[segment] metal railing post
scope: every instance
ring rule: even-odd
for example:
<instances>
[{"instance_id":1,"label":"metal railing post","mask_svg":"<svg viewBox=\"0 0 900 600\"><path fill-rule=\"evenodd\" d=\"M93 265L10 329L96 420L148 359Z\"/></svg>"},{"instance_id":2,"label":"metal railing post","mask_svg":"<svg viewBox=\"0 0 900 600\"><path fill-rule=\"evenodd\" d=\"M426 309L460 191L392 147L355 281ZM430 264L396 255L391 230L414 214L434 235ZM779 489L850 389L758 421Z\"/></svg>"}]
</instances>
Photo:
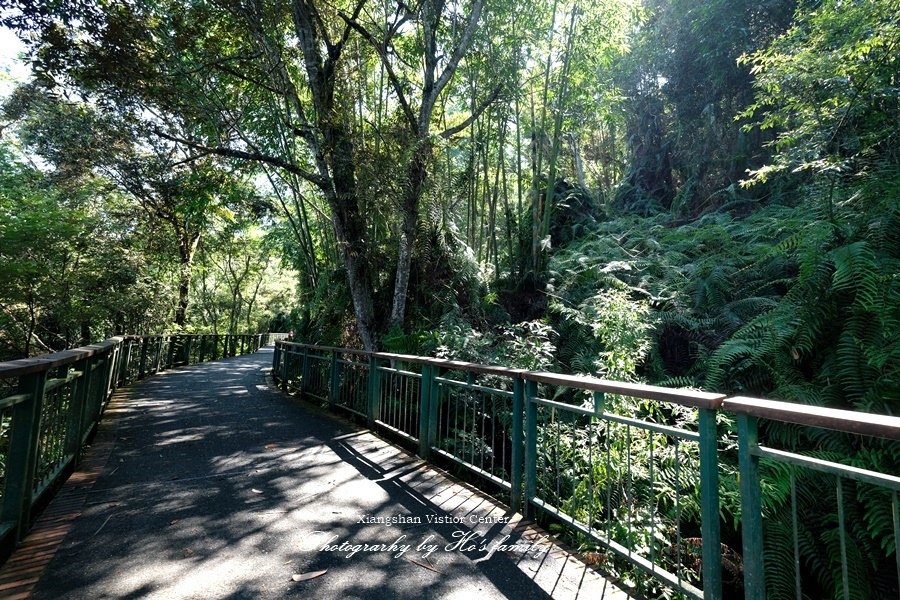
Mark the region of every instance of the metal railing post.
<instances>
[{"instance_id":1,"label":"metal railing post","mask_svg":"<svg viewBox=\"0 0 900 600\"><path fill-rule=\"evenodd\" d=\"M526 381L524 398L525 410L525 425L524 429L525 445L525 496L523 500L524 515L530 518L533 514L531 501L536 495L537 481L536 464L537 452L536 448L537 440L537 404L532 401L537 395L537 384L533 381Z\"/></svg>"},{"instance_id":2,"label":"metal railing post","mask_svg":"<svg viewBox=\"0 0 900 600\"><path fill-rule=\"evenodd\" d=\"M337 350L332 350L331 353L330 368L329 403L331 410L335 407L339 400L340 388L340 369L339 354Z\"/></svg>"},{"instance_id":3,"label":"metal railing post","mask_svg":"<svg viewBox=\"0 0 900 600\"><path fill-rule=\"evenodd\" d=\"M513 378L512 419L512 443L510 479L511 487L511 509L515 512L520 512L522 508L522 479L523 471L522 456L524 432L524 407L525 383L522 378L517 376Z\"/></svg>"},{"instance_id":4,"label":"metal railing post","mask_svg":"<svg viewBox=\"0 0 900 600\"><path fill-rule=\"evenodd\" d=\"M163 344L164 336L157 336L155 344L156 344L155 355L155 367L153 371L154 374L159 373L161 367Z\"/></svg>"},{"instance_id":5,"label":"metal railing post","mask_svg":"<svg viewBox=\"0 0 900 600\"><path fill-rule=\"evenodd\" d=\"M765 600L762 509L759 469L759 458L753 453L758 443L758 419L745 415L737 415L739 450L739 468L740 480L744 591L745 600Z\"/></svg>"},{"instance_id":6,"label":"metal railing post","mask_svg":"<svg viewBox=\"0 0 900 600\"><path fill-rule=\"evenodd\" d=\"M109 382L111 367L111 358L109 354L103 354L98 357L102 370L99 391L99 398L96 412L94 416L95 422L99 420L102 413L105 407L105 403L111 394L109 386Z\"/></svg>"},{"instance_id":7,"label":"metal railing post","mask_svg":"<svg viewBox=\"0 0 900 600\"><path fill-rule=\"evenodd\" d=\"M291 353L290 348L283 347L282 373L281 384L281 389L288 393L288 378L289 374L288 365L290 359Z\"/></svg>"},{"instance_id":8,"label":"metal railing post","mask_svg":"<svg viewBox=\"0 0 900 600\"><path fill-rule=\"evenodd\" d=\"M147 357L148 351L148 341L146 337L141 337L140 340L141 345L140 356L139 368L138 373L138 380L142 380L145 376L146 372Z\"/></svg>"},{"instance_id":9,"label":"metal railing post","mask_svg":"<svg viewBox=\"0 0 900 600\"><path fill-rule=\"evenodd\" d=\"M699 408L700 461L700 491L702 554L702 571L704 600L717 600L722 598L721 552L719 505L718 456L718 440L716 420L716 411L712 409Z\"/></svg>"},{"instance_id":10,"label":"metal railing post","mask_svg":"<svg viewBox=\"0 0 900 600\"><path fill-rule=\"evenodd\" d=\"M180 341L183 336L173 335L169 335L168 349L166 363L166 369L170 369L174 367L175 362L176 348L176 340Z\"/></svg>"},{"instance_id":11,"label":"metal railing post","mask_svg":"<svg viewBox=\"0 0 900 600\"><path fill-rule=\"evenodd\" d=\"M305 398L308 388L310 374L309 353L308 348L304 346L302 353L301 371L300 392L300 397Z\"/></svg>"},{"instance_id":12,"label":"metal railing post","mask_svg":"<svg viewBox=\"0 0 900 600\"><path fill-rule=\"evenodd\" d=\"M82 373L74 383L67 421L65 448L65 453L74 455L74 464L76 468L80 461L80 451L82 439L82 426L88 391L90 387L92 356L77 362L74 368Z\"/></svg>"},{"instance_id":13,"label":"metal railing post","mask_svg":"<svg viewBox=\"0 0 900 600\"><path fill-rule=\"evenodd\" d=\"M189 365L190 363L191 354L194 338L196 336L190 335L186 335L183 348L183 361L185 365Z\"/></svg>"},{"instance_id":14,"label":"metal railing post","mask_svg":"<svg viewBox=\"0 0 900 600\"><path fill-rule=\"evenodd\" d=\"M434 434L431 425L432 404L435 400L433 397L433 385L435 380L434 369L433 365L423 364L421 370L420 390L419 413L419 455L423 460L428 460L430 456L430 451Z\"/></svg>"},{"instance_id":15,"label":"metal railing post","mask_svg":"<svg viewBox=\"0 0 900 600\"><path fill-rule=\"evenodd\" d=\"M123 342L124 350L121 354L122 366L120 372L120 386L126 385L129 381L129 370L133 345L130 340L126 338Z\"/></svg>"},{"instance_id":16,"label":"metal railing post","mask_svg":"<svg viewBox=\"0 0 900 600\"><path fill-rule=\"evenodd\" d=\"M381 399L381 373L378 368L378 360L374 355L370 355L369 360L368 397L367 408L367 420L369 428L374 428L375 422L380 415Z\"/></svg>"},{"instance_id":17,"label":"metal railing post","mask_svg":"<svg viewBox=\"0 0 900 600\"><path fill-rule=\"evenodd\" d=\"M280 348L276 345L273 351L272 368L273 378L277 381L279 377L278 369L280 354Z\"/></svg>"},{"instance_id":18,"label":"metal railing post","mask_svg":"<svg viewBox=\"0 0 900 600\"><path fill-rule=\"evenodd\" d=\"M2 509L2 522L16 522L17 539L21 540L26 532L31 505L33 484L38 455L38 445L40 428L41 410L47 377L47 370L21 376L19 380L18 393L28 394L29 399L14 405L12 412L12 421L13 425L10 435Z\"/></svg>"}]
</instances>

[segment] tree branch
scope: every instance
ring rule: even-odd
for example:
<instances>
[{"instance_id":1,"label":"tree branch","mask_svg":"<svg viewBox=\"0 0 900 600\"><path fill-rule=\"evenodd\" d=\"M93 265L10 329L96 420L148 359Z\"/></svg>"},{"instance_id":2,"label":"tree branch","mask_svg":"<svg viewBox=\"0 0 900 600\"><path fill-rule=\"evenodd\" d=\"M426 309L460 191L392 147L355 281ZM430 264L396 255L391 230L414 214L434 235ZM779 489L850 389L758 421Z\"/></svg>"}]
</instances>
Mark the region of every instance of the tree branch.
<instances>
[{"instance_id":1,"label":"tree branch","mask_svg":"<svg viewBox=\"0 0 900 600\"><path fill-rule=\"evenodd\" d=\"M348 26L360 33L363 37L378 53L385 68L390 82L398 98L398 102L407 120L414 129L417 127L417 120L404 94L399 80L388 59L386 49L389 38L385 39L384 43L379 43L372 34L362 25L353 18L340 11L339 16L343 19Z\"/></svg>"},{"instance_id":2,"label":"tree branch","mask_svg":"<svg viewBox=\"0 0 900 600\"><path fill-rule=\"evenodd\" d=\"M441 133L440 137L447 139L469 127L494 101L498 98L503 86L499 83L495 88L491 94L477 107L475 111L460 124L448 128Z\"/></svg>"},{"instance_id":3,"label":"tree branch","mask_svg":"<svg viewBox=\"0 0 900 600\"><path fill-rule=\"evenodd\" d=\"M346 43L349 38L350 33L353 29L349 22L345 27L340 40L336 45L336 48L339 52ZM355 22L358 18L366 1L367 0L358 0L357 4L350 18Z\"/></svg>"},{"instance_id":4,"label":"tree branch","mask_svg":"<svg viewBox=\"0 0 900 600\"><path fill-rule=\"evenodd\" d=\"M460 61L468 49L470 45L484 5L484 0L475 0L475 1L464 32L447 65L435 83L432 93L432 103L439 96L444 87L448 84L454 73Z\"/></svg>"},{"instance_id":5,"label":"tree branch","mask_svg":"<svg viewBox=\"0 0 900 600\"><path fill-rule=\"evenodd\" d=\"M187 146L194 149L219 156L269 164L294 174L312 183L323 190L327 190L327 181L322 177L310 172L280 158L258 152L250 152L224 147L212 147L190 140L171 135L157 128L154 133L164 139Z\"/></svg>"}]
</instances>

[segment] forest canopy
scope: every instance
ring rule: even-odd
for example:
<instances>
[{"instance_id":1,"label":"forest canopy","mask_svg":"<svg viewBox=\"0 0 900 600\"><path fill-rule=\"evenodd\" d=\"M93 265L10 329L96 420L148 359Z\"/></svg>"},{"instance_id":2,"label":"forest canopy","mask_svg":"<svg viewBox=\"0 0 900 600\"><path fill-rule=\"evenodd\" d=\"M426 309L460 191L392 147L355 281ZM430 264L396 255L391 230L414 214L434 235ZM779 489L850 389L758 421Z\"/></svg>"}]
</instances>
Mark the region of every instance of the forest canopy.
<instances>
[{"instance_id":1,"label":"forest canopy","mask_svg":"<svg viewBox=\"0 0 900 600\"><path fill-rule=\"evenodd\" d=\"M155 1L98 3L78 2L2 2L2 22L23 40L32 75L4 100L0 232L3 261L3 353L10 357L63 348L118 332L292 330L304 341L444 355L892 413L900 396L898 244L898 2L629 0L501 2L470 1L370 2Z\"/></svg>"}]
</instances>

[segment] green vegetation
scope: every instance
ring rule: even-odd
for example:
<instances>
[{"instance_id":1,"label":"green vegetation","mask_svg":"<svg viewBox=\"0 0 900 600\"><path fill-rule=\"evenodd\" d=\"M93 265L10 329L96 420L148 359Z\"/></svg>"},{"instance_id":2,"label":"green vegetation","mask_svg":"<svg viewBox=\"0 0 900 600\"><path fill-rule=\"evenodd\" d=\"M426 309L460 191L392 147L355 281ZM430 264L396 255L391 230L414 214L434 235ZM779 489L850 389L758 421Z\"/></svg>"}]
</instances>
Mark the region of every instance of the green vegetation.
<instances>
[{"instance_id":1,"label":"green vegetation","mask_svg":"<svg viewBox=\"0 0 900 600\"><path fill-rule=\"evenodd\" d=\"M147 332L159 326L191 332L295 331L303 341L417 353L782 399L812 405L898 415L900 404L900 5L896 0L849 1L613 0L371 2L366 0L266 2L148 0L130 3L2 3L2 22L26 40L34 76L5 102L0 174L0 355L6 358L59 349L120 332ZM885 597L891 585L874 556L895 555L890 523L861 491L847 494L866 526L852 533L851 575L860 597ZM763 435L774 445L853 460L886 473L900 472L898 445L772 426ZM815 498L833 492L816 478L801 481L806 545L804 568L824 597L838 589L834 539L815 553L821 520ZM784 515L789 473L775 472L764 503L768 515ZM775 595L794 589L783 568L791 560L772 554L769 582ZM777 539L788 525L773 517L767 535Z\"/></svg>"}]
</instances>

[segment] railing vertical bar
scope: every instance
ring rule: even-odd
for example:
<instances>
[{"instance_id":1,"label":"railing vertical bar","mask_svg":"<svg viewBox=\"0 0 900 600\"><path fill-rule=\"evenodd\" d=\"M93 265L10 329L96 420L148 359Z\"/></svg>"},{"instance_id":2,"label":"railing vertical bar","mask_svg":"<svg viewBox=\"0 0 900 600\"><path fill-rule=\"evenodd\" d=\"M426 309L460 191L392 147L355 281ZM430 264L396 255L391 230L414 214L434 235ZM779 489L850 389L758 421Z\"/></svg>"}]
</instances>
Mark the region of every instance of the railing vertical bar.
<instances>
[{"instance_id":1,"label":"railing vertical bar","mask_svg":"<svg viewBox=\"0 0 900 600\"><path fill-rule=\"evenodd\" d=\"M759 457L754 454L758 444L758 422L756 418L743 415L737 415L739 449L739 465L741 500L742 545L743 551L745 600L765 600L766 594L764 573L762 511L759 471Z\"/></svg>"},{"instance_id":2,"label":"railing vertical bar","mask_svg":"<svg viewBox=\"0 0 900 600\"><path fill-rule=\"evenodd\" d=\"M719 510L718 439L715 410L700 408L699 413L700 457L701 513L703 590L705 600L718 599L722 597L721 552Z\"/></svg>"},{"instance_id":3,"label":"railing vertical bar","mask_svg":"<svg viewBox=\"0 0 900 600\"><path fill-rule=\"evenodd\" d=\"M491 450L490 455L490 471L492 474L496 474L496 423L497 422L496 415L496 397L490 397L491 405L491 442L490 446Z\"/></svg>"},{"instance_id":4,"label":"railing vertical bar","mask_svg":"<svg viewBox=\"0 0 900 600\"><path fill-rule=\"evenodd\" d=\"M605 528L606 539L610 539L610 528L612 521L612 477L610 476L611 470L611 422L606 420L605 443L606 448L605 457L606 484L607 494Z\"/></svg>"},{"instance_id":5,"label":"railing vertical bar","mask_svg":"<svg viewBox=\"0 0 900 600\"><path fill-rule=\"evenodd\" d=\"M651 502L651 510L649 511L650 525L650 534L649 539L650 549L650 562L655 570L656 564L655 560L656 536L656 502L655 485L654 462L654 436L653 432L648 432L649 440L649 475L650 483L649 490Z\"/></svg>"},{"instance_id":6,"label":"railing vertical bar","mask_svg":"<svg viewBox=\"0 0 900 600\"><path fill-rule=\"evenodd\" d=\"M405 385L405 379L399 373L391 373L392 383L389 389L392 409L392 424L402 431L403 405L403 392Z\"/></svg>"},{"instance_id":7,"label":"railing vertical bar","mask_svg":"<svg viewBox=\"0 0 900 600\"><path fill-rule=\"evenodd\" d=\"M91 358L87 357L76 363L75 369L81 372L81 376L75 380L70 401L65 444L65 454L73 454L75 466L79 463L82 434L81 429L83 414L88 387L90 380L90 368Z\"/></svg>"},{"instance_id":8,"label":"railing vertical bar","mask_svg":"<svg viewBox=\"0 0 900 600\"><path fill-rule=\"evenodd\" d=\"M536 495L537 484L536 479L537 405L533 400L537 395L537 383L530 380L525 382L525 393L524 397L525 411L525 426L524 430L525 444L525 494L524 503L525 517L533 515L532 500Z\"/></svg>"},{"instance_id":9,"label":"railing vertical bar","mask_svg":"<svg viewBox=\"0 0 900 600\"><path fill-rule=\"evenodd\" d=\"M682 547L681 524L681 507L680 503L681 489L681 471L680 442L679 438L675 437L674 442L675 470L675 503L676 525L676 574L679 591L682 587L682 580L681 576L682 566L681 545Z\"/></svg>"},{"instance_id":10,"label":"railing vertical bar","mask_svg":"<svg viewBox=\"0 0 900 600\"><path fill-rule=\"evenodd\" d=\"M374 421L380 417L381 401L381 391L380 374L378 360L374 355L370 355L369 360L369 394L367 415L368 425L370 428L374 428Z\"/></svg>"},{"instance_id":11,"label":"railing vertical bar","mask_svg":"<svg viewBox=\"0 0 900 600\"><path fill-rule=\"evenodd\" d=\"M386 400L382 410L386 412L386 416L383 420L394 426L398 424L397 418L398 404L395 392L395 388L397 385L397 374L392 372L388 373L388 384L385 391L386 396L384 400Z\"/></svg>"},{"instance_id":12,"label":"railing vertical bar","mask_svg":"<svg viewBox=\"0 0 900 600\"><path fill-rule=\"evenodd\" d=\"M793 540L794 566L795 576L795 594L796 600L802 600L802 593L800 563L799 544L799 529L797 503L797 497L795 468L791 464L789 474L790 479Z\"/></svg>"},{"instance_id":13,"label":"railing vertical bar","mask_svg":"<svg viewBox=\"0 0 900 600\"><path fill-rule=\"evenodd\" d=\"M580 427L579 421L582 417L571 412L569 416L570 422L570 432L569 442L573 450L570 454L571 460L571 472L575 474L579 474L579 464L578 459L579 452L574 449L580 447L577 440L577 431ZM575 498L579 500L575 505L577 510L583 506L584 498L575 494ZM590 416L588 419L588 431L590 426ZM576 475L579 480L583 478L579 475Z\"/></svg>"},{"instance_id":14,"label":"railing vertical bar","mask_svg":"<svg viewBox=\"0 0 900 600\"><path fill-rule=\"evenodd\" d=\"M511 508L518 512L522 510L522 454L524 415L524 382L521 377L514 377L513 382L512 413L512 446L510 459L511 463L511 471L510 475L512 488L511 497Z\"/></svg>"},{"instance_id":15,"label":"railing vertical bar","mask_svg":"<svg viewBox=\"0 0 900 600\"><path fill-rule=\"evenodd\" d=\"M309 349L304 346L302 352L300 388L300 397L304 399L309 391L310 385L310 372Z\"/></svg>"},{"instance_id":16,"label":"railing vertical bar","mask_svg":"<svg viewBox=\"0 0 900 600\"><path fill-rule=\"evenodd\" d=\"M448 388L448 393L451 394L454 400L453 430L454 442L454 453L459 453L461 457L464 448L460 450L459 442L460 434L460 428L459 413L460 405L463 400L462 397L464 393L461 389Z\"/></svg>"},{"instance_id":17,"label":"railing vertical bar","mask_svg":"<svg viewBox=\"0 0 900 600\"><path fill-rule=\"evenodd\" d=\"M121 374L121 385L126 385L129 381L129 370L131 362L132 350L133 345L130 340L126 338L126 339L123 343L125 347L125 351L122 359L124 367Z\"/></svg>"},{"instance_id":18,"label":"railing vertical bar","mask_svg":"<svg viewBox=\"0 0 900 600\"><path fill-rule=\"evenodd\" d=\"M588 524L590 528L594 528L594 490L595 486L593 460L593 441L596 423L595 417L591 416L588 420L588 430L587 434L588 442L588 484L589 488L588 511Z\"/></svg>"},{"instance_id":19,"label":"railing vertical bar","mask_svg":"<svg viewBox=\"0 0 900 600\"><path fill-rule=\"evenodd\" d=\"M431 428L432 402L433 403L432 393L433 371L434 367L430 365L423 365L421 371L421 380L419 393L420 397L419 410L419 454L423 459L428 460L430 453L432 433Z\"/></svg>"},{"instance_id":20,"label":"railing vertical bar","mask_svg":"<svg viewBox=\"0 0 900 600\"><path fill-rule=\"evenodd\" d=\"M429 450L438 444L438 434L440 407L441 402L440 395L440 389L435 379L439 374L437 367L431 367L431 372L427 383L429 390L429 409L427 428L427 442ZM426 385L423 381L422 385Z\"/></svg>"},{"instance_id":21,"label":"railing vertical bar","mask_svg":"<svg viewBox=\"0 0 900 600\"><path fill-rule=\"evenodd\" d=\"M407 407L407 412L406 421L410 434L416 437L422 437L415 434L419 423L415 423L418 412L422 412L422 406L414 401L417 392L416 391L417 382L419 382L419 388L418 395L421 399L421 379L417 379L408 377L408 390L406 403ZM421 427L418 432L421 433Z\"/></svg>"},{"instance_id":22,"label":"railing vertical bar","mask_svg":"<svg viewBox=\"0 0 900 600\"><path fill-rule=\"evenodd\" d=\"M156 350L154 374L160 371L163 343L163 337L159 335L156 339Z\"/></svg>"},{"instance_id":23,"label":"railing vertical bar","mask_svg":"<svg viewBox=\"0 0 900 600\"><path fill-rule=\"evenodd\" d=\"M409 378L406 376L398 373L397 376L400 380L400 388L401 392L398 410L400 413L400 417L398 420L399 429L408 433L409 434L407 420L409 412L407 402L410 384Z\"/></svg>"},{"instance_id":24,"label":"railing vertical bar","mask_svg":"<svg viewBox=\"0 0 900 600\"><path fill-rule=\"evenodd\" d=\"M168 343L167 352L166 368L170 369L174 367L176 362L177 349L185 344L185 336L175 335L170 335Z\"/></svg>"},{"instance_id":25,"label":"railing vertical bar","mask_svg":"<svg viewBox=\"0 0 900 600\"><path fill-rule=\"evenodd\" d=\"M898 581L898 589L900 589L900 496L897 491L893 491L892 496L892 506L894 533L895 551L895 556Z\"/></svg>"},{"instance_id":26,"label":"railing vertical bar","mask_svg":"<svg viewBox=\"0 0 900 600\"><path fill-rule=\"evenodd\" d=\"M463 420L463 448L462 459L467 459L470 464L474 464L474 443L470 443L474 440L474 433L468 429L470 420L468 416L468 410L473 399L473 393L470 388L466 393L463 407L464 411ZM474 415L471 419L473 429L475 420ZM468 449L468 458L466 455ZM474 405L473 412L474 414Z\"/></svg>"},{"instance_id":27,"label":"railing vertical bar","mask_svg":"<svg viewBox=\"0 0 900 600\"><path fill-rule=\"evenodd\" d=\"M139 381L145 377L148 349L148 341L146 337L141 337L140 340L141 347L140 350L140 358L138 376Z\"/></svg>"},{"instance_id":28,"label":"railing vertical bar","mask_svg":"<svg viewBox=\"0 0 900 600\"><path fill-rule=\"evenodd\" d=\"M340 370L341 366L339 360L339 354L337 350L332 350L331 353L330 368L329 403L332 410L338 404L340 389Z\"/></svg>"},{"instance_id":29,"label":"railing vertical bar","mask_svg":"<svg viewBox=\"0 0 900 600\"><path fill-rule=\"evenodd\" d=\"M29 399L14 406L12 412L12 428L9 439L9 451L6 468L5 487L2 499L2 522L15 522L17 539L21 540L24 536L28 521L31 504L34 473L36 467L39 438L41 410L48 371L44 370L32 374L20 376L17 391L29 395Z\"/></svg>"},{"instance_id":30,"label":"railing vertical bar","mask_svg":"<svg viewBox=\"0 0 900 600\"><path fill-rule=\"evenodd\" d=\"M451 436L451 413L455 407L454 397L453 396L453 389L439 383L440 389L443 390L444 396L446 400L445 405L445 416L446 414L445 424L444 437L449 440Z\"/></svg>"},{"instance_id":31,"label":"railing vertical bar","mask_svg":"<svg viewBox=\"0 0 900 600\"><path fill-rule=\"evenodd\" d=\"M103 397L101 405L101 410L98 414L98 421L100 416L105 409L112 395L113 390L112 385L113 373L114 365L112 352L108 352L103 355L104 369L104 380Z\"/></svg>"},{"instance_id":32,"label":"railing vertical bar","mask_svg":"<svg viewBox=\"0 0 900 600\"><path fill-rule=\"evenodd\" d=\"M272 366L272 371L273 377L277 380L280 376L280 372L279 365L281 348L277 345L276 345L273 351Z\"/></svg>"},{"instance_id":33,"label":"railing vertical bar","mask_svg":"<svg viewBox=\"0 0 900 600\"><path fill-rule=\"evenodd\" d=\"M283 391L288 392L289 390L288 384L289 372L289 363L291 355L291 348L282 346L282 362L281 366L282 370L282 374L281 387Z\"/></svg>"},{"instance_id":34,"label":"railing vertical bar","mask_svg":"<svg viewBox=\"0 0 900 600\"><path fill-rule=\"evenodd\" d=\"M632 456L631 429L631 425L626 425L626 494L625 501L627 513L627 541L628 555L630 558L633 550L633 545L632 526L633 522L632 505L632 497L631 493L632 487L632 471L631 460Z\"/></svg>"},{"instance_id":35,"label":"railing vertical bar","mask_svg":"<svg viewBox=\"0 0 900 600\"><path fill-rule=\"evenodd\" d=\"M561 480L561 473L559 467L560 441L560 425L561 415L558 415L555 408L551 408L551 418L555 426L556 441L553 453L554 457L554 471L556 474L556 498L554 502L555 506L561 504L561 494L560 490Z\"/></svg>"},{"instance_id":36,"label":"railing vertical bar","mask_svg":"<svg viewBox=\"0 0 900 600\"><path fill-rule=\"evenodd\" d=\"M843 496L843 481L840 476L836 476L836 489L840 550L841 552L841 573L844 599L849 600L850 596L848 567L846 541L845 520Z\"/></svg>"}]
</instances>

